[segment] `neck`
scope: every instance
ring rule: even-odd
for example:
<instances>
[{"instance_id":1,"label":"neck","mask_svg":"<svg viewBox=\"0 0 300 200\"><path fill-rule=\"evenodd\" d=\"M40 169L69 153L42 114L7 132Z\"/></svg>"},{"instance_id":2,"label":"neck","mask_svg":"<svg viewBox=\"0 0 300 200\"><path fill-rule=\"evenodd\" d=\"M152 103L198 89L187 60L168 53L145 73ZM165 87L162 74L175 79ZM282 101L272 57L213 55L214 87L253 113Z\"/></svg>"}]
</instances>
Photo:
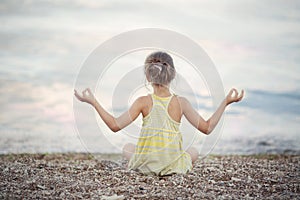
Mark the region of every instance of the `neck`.
<instances>
[{"instance_id":1,"label":"neck","mask_svg":"<svg viewBox=\"0 0 300 200\"><path fill-rule=\"evenodd\" d=\"M154 90L154 94L161 97L167 97L171 95L171 94L168 87L155 84L152 84Z\"/></svg>"}]
</instances>

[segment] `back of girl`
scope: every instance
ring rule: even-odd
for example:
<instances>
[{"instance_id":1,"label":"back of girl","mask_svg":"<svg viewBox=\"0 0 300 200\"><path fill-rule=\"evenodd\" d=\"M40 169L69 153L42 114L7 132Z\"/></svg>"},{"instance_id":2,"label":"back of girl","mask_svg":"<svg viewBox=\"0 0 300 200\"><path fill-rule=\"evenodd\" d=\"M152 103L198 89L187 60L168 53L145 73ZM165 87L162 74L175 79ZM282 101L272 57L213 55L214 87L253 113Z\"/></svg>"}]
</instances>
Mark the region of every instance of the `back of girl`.
<instances>
[{"instance_id":1,"label":"back of girl","mask_svg":"<svg viewBox=\"0 0 300 200\"><path fill-rule=\"evenodd\" d=\"M127 112L116 118L107 112L98 102L93 95L90 89L86 89L80 96L75 89L75 96L81 101L86 102L94 106L102 119L111 130L115 132L120 130L131 123L142 113L143 119L143 124L137 144L126 144L123 149L123 156L129 161L128 166L129 169L137 170L145 174L153 174L161 176L177 173L186 173L192 170L193 163L198 159L198 153L195 147L191 147L185 151L183 147L182 135L180 131L181 116L185 116L188 121L197 129L205 134L209 134L215 127L219 121L227 105L242 100L244 91L239 97L237 89L232 89L212 116L208 120L204 120L192 106L187 99L171 93L169 88L171 81L176 77L176 71L174 66L172 57L167 53L158 51L151 54L145 59L145 74L147 81L153 86L153 93L146 96L139 97L133 104Z\"/></svg>"},{"instance_id":2,"label":"back of girl","mask_svg":"<svg viewBox=\"0 0 300 200\"><path fill-rule=\"evenodd\" d=\"M137 169L143 173L148 174L153 173L160 176L175 173L186 173L192 169L192 160L190 155L182 149L182 136L179 129L182 112L178 97L170 93L169 88L170 83L174 78L176 72L174 67L172 58L167 53L161 52L155 52L148 56L145 62L145 74L147 79L152 85L154 93L145 97L145 106L148 110L143 118L142 128L138 142L135 148L135 152L129 162L128 168L133 169Z\"/></svg>"}]
</instances>

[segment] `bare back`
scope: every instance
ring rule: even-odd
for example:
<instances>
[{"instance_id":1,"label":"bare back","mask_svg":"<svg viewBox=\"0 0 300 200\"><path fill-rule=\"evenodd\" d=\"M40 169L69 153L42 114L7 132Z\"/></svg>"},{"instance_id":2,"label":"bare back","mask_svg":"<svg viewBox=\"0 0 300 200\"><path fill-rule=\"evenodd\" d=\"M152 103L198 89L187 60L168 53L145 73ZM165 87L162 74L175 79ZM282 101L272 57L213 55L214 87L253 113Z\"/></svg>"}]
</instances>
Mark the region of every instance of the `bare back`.
<instances>
[{"instance_id":1,"label":"bare back","mask_svg":"<svg viewBox=\"0 0 300 200\"><path fill-rule=\"evenodd\" d=\"M183 114L181 105L181 98L176 95L174 95L170 101L168 108L168 113L171 118L172 119L177 122L180 123L181 119ZM151 95L147 95L149 96L144 96L142 97L143 105L142 113L143 117L146 117L150 113L153 106Z\"/></svg>"}]
</instances>

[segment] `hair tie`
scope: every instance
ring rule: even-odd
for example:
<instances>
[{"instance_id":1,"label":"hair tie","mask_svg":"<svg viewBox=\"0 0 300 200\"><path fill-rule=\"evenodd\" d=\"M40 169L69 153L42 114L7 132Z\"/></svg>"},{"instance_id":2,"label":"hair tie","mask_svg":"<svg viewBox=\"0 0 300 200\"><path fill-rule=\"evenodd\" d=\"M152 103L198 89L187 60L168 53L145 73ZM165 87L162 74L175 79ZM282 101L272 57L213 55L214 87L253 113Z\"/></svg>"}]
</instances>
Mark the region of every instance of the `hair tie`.
<instances>
[{"instance_id":1,"label":"hair tie","mask_svg":"<svg viewBox=\"0 0 300 200\"><path fill-rule=\"evenodd\" d=\"M153 64L152 66L158 69L159 69L159 74L160 74L162 70L162 66L161 66L157 64Z\"/></svg>"}]
</instances>

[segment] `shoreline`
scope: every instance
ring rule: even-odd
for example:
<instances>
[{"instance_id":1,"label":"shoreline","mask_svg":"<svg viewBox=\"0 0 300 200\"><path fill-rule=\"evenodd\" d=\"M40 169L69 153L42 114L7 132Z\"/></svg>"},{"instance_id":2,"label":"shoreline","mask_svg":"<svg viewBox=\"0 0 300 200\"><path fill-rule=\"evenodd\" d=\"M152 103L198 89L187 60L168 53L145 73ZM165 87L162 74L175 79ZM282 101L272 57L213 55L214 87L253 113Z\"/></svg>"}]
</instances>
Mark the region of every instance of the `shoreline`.
<instances>
[{"instance_id":1,"label":"shoreline","mask_svg":"<svg viewBox=\"0 0 300 200\"><path fill-rule=\"evenodd\" d=\"M105 158L117 158L122 157L122 154L120 153L100 153L80 152L75 152L69 151L71 152L39 152L35 153L29 152L24 152L16 153L12 152L4 153L0 153L0 158L3 157L11 155L15 156L22 155L22 156L29 155L27 156L35 155L39 155L43 156L50 155L67 155L65 156L72 155L89 155L93 156L94 155L98 156L102 156ZM300 156L300 151L299 153L295 151L291 152L283 153L264 153L266 152L260 153L250 153L242 154L244 153L239 154L235 153L222 154L216 153L211 153L206 156L206 158L211 157L215 157L222 156L226 157L231 156L241 156L245 157L250 156L266 157L271 156L269 157L275 156L273 157L288 156Z\"/></svg>"},{"instance_id":2,"label":"shoreline","mask_svg":"<svg viewBox=\"0 0 300 200\"><path fill-rule=\"evenodd\" d=\"M10 198L17 199L23 198L30 199L50 198L115 199L214 199L218 198L233 199L297 199L300 194L300 155L272 154L237 155L211 155L196 162L193 170L186 174L179 174L163 177L159 177L150 175L146 176L134 171L130 171L125 168L126 162L122 159L121 154L100 154L78 153L47 153L43 154L0 154L0 199Z\"/></svg>"}]
</instances>

